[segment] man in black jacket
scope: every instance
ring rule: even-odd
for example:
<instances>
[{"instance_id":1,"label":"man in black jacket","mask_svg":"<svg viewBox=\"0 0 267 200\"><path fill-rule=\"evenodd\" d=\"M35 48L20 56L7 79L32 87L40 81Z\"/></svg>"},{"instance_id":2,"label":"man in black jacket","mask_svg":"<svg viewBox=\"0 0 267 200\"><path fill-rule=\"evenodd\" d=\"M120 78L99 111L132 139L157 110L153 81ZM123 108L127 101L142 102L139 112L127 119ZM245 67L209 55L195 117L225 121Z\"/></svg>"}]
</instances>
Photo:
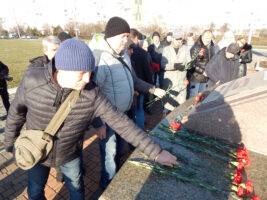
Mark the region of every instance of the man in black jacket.
<instances>
[{"instance_id":1,"label":"man in black jacket","mask_svg":"<svg viewBox=\"0 0 267 200\"><path fill-rule=\"evenodd\" d=\"M140 47L139 48L138 41L138 36L142 34L137 31L137 30L132 28L131 30L130 28L130 33L129 37L133 42L135 44L133 47L133 52L130 58L131 58L131 62L132 66L133 67L138 78L148 83L153 84L153 73L150 67L149 56L148 58L148 53ZM137 98L137 107L134 112L135 112L135 117L136 123L141 129L145 130L144 123L144 111L143 107L144 97L145 94L141 93L140 92Z\"/></svg>"},{"instance_id":2,"label":"man in black jacket","mask_svg":"<svg viewBox=\"0 0 267 200\"><path fill-rule=\"evenodd\" d=\"M0 60L0 93L2 100L3 103L6 110L6 113L8 113L9 107L10 107L8 91L7 90L7 85L6 80L11 80L11 77L8 77L9 70L7 66L3 63Z\"/></svg>"},{"instance_id":3,"label":"man in black jacket","mask_svg":"<svg viewBox=\"0 0 267 200\"><path fill-rule=\"evenodd\" d=\"M237 55L239 51L239 45L236 43L231 43L229 46L222 49L210 60L206 67L205 71L209 79L208 83L208 87L210 87L217 83L218 83L222 84L233 80L238 78L239 66L238 55Z\"/></svg>"},{"instance_id":4,"label":"man in black jacket","mask_svg":"<svg viewBox=\"0 0 267 200\"><path fill-rule=\"evenodd\" d=\"M44 194L44 188L48 178L50 167L60 167L64 175L66 185L70 193L70 199L75 200L84 199L84 187L81 167L82 163L82 156L83 136L88 127L96 117L100 117L119 134L127 141L135 146L145 153L152 159L162 164L170 166L177 164L176 157L165 151L149 137L122 113L115 109L99 90L99 88L90 80L91 74L95 67L95 61L92 53L88 46L82 41L77 39L69 39L61 44L53 61L49 63L47 67L29 68L27 69L17 91L16 95L10 108L5 129L5 148L7 152L12 152L15 140L20 134L20 130L26 121L26 128L33 130L44 130L49 122L68 95L73 90L81 90L80 95L75 105L56 134L53 138L54 142L53 148L47 157L32 168L28 170L28 193L29 199L36 200L45 199Z\"/></svg>"},{"instance_id":5,"label":"man in black jacket","mask_svg":"<svg viewBox=\"0 0 267 200\"><path fill-rule=\"evenodd\" d=\"M190 50L192 60L194 61L192 69L188 72L188 76L190 83L190 92L189 97L193 97L199 93L200 92L206 89L208 78L205 73L205 68L207 64L214 55L215 53L214 44L212 40L212 32L209 30L205 30L202 34L196 41L192 48Z\"/></svg>"},{"instance_id":6,"label":"man in black jacket","mask_svg":"<svg viewBox=\"0 0 267 200\"><path fill-rule=\"evenodd\" d=\"M42 43L44 56L40 56L32 59L29 61L30 63L29 67L43 67L48 64L50 60L54 57L57 50L61 42L58 37L52 36L48 36L44 38L43 37Z\"/></svg>"},{"instance_id":7,"label":"man in black jacket","mask_svg":"<svg viewBox=\"0 0 267 200\"><path fill-rule=\"evenodd\" d=\"M246 76L247 70L247 63L251 63L252 61L252 46L246 42L245 38L243 37L241 37L237 39L237 42L240 48L240 50L238 54L239 56L239 64L240 62L239 69L239 77L241 77Z\"/></svg>"}]
</instances>

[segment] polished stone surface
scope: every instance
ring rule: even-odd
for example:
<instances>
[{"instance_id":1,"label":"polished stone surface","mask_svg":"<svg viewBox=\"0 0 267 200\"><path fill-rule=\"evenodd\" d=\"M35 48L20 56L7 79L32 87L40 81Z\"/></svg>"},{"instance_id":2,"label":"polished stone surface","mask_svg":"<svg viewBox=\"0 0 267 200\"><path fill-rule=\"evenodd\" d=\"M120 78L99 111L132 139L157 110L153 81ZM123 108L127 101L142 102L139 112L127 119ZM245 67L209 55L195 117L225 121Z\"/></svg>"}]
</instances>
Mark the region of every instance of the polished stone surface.
<instances>
[{"instance_id":1,"label":"polished stone surface","mask_svg":"<svg viewBox=\"0 0 267 200\"><path fill-rule=\"evenodd\" d=\"M267 71L254 73L242 78L223 84L218 87L201 103L183 119L183 126L189 130L197 131L214 137L223 139L233 143L244 143L247 148L252 151L258 152L267 156L267 125L266 121L267 111Z\"/></svg>"},{"instance_id":2,"label":"polished stone surface","mask_svg":"<svg viewBox=\"0 0 267 200\"><path fill-rule=\"evenodd\" d=\"M160 174L154 174L149 170L139 167L133 165L126 161L125 163L100 198L103 200L134 200L132 199L141 200L164 200L174 199L197 200L195 199L204 200L227 200L225 199L233 200L229 192L226 194L207 190L192 183L180 181L176 178ZM267 200L267 195L266 191L267 177L266 169L267 163L267 157L256 153L250 152L251 166L243 171L242 175L244 182L248 177L253 182L255 194L259 196L263 200ZM202 153L193 152L183 147L159 140L158 138L152 137L163 147L173 147L174 152L180 153L189 158L206 163L224 171L229 170L229 165L224 161L219 160ZM228 186L227 179L222 177L213 171L202 168L196 169L189 165L189 169L200 170L194 177L212 186L227 190ZM194 99L190 99L181 106L169 114L162 122L166 124L169 124L192 103ZM140 160L147 159L146 156L136 149L129 159L132 160ZM167 134L158 129L158 125L152 130L163 135ZM180 164L185 167L188 165ZM199 145L200 147L204 147L203 145ZM235 168L231 168L233 172Z\"/></svg>"}]
</instances>

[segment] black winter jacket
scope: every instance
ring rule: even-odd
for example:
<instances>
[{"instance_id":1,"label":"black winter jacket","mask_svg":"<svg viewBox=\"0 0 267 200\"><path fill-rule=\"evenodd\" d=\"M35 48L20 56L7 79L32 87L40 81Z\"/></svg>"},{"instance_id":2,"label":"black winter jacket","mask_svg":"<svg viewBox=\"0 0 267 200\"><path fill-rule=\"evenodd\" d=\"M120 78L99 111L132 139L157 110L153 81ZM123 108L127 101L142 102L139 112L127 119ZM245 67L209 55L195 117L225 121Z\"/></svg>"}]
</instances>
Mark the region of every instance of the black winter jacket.
<instances>
[{"instance_id":1,"label":"black winter jacket","mask_svg":"<svg viewBox=\"0 0 267 200\"><path fill-rule=\"evenodd\" d=\"M148 52L147 52L138 46L133 49L133 53L131 56L131 62L137 76L139 78L148 83L153 84L153 78L152 80L153 74L153 73L150 67L150 61L148 56Z\"/></svg>"},{"instance_id":2,"label":"black winter jacket","mask_svg":"<svg viewBox=\"0 0 267 200\"><path fill-rule=\"evenodd\" d=\"M241 49L238 54L240 59L241 59L240 63L242 64L251 63L252 61L252 47L251 45L246 43Z\"/></svg>"},{"instance_id":3,"label":"black winter jacket","mask_svg":"<svg viewBox=\"0 0 267 200\"><path fill-rule=\"evenodd\" d=\"M54 145L51 152L46 159L41 162L45 166L59 166L68 162L76 158L81 154L82 150L84 133L95 117L100 117L125 140L138 148L153 159L160 153L161 149L159 145L149 138L147 134L140 129L126 116L115 108L110 103L99 90L99 89L91 80L82 91L75 105L54 138ZM44 130L51 119L56 112L60 105L71 91L70 89L63 89L57 84L53 78L53 74L55 70L54 63L50 62L47 67L29 68L27 69L17 91L9 111L5 129L5 148L8 152L12 151L15 140L18 136L23 125L26 121L26 129L40 130Z\"/></svg>"},{"instance_id":4,"label":"black winter jacket","mask_svg":"<svg viewBox=\"0 0 267 200\"><path fill-rule=\"evenodd\" d=\"M226 52L226 47L222 49L210 60L210 61L207 65L205 71L209 78L208 84L208 88L209 87L213 86L216 82L220 81L220 84L222 84L233 80L238 78L239 66L239 62L237 58L227 59L226 57L225 50Z\"/></svg>"},{"instance_id":5,"label":"black winter jacket","mask_svg":"<svg viewBox=\"0 0 267 200\"><path fill-rule=\"evenodd\" d=\"M48 56L43 55L45 56L40 56L32 59L28 61L30 62L29 68L30 67L42 67L46 66L49 62L48 58L46 57Z\"/></svg>"},{"instance_id":6,"label":"black winter jacket","mask_svg":"<svg viewBox=\"0 0 267 200\"><path fill-rule=\"evenodd\" d=\"M205 70L206 65L215 54L215 49L213 41L211 41L210 46L209 48L203 44L201 37L201 35L190 50L191 57L193 60L193 58L197 57L193 64L193 66L191 70L189 72L189 77L190 81L195 82L206 83L208 79L203 74ZM197 56L198 54L200 52L201 48L204 48L204 56Z\"/></svg>"},{"instance_id":7,"label":"black winter jacket","mask_svg":"<svg viewBox=\"0 0 267 200\"><path fill-rule=\"evenodd\" d=\"M0 61L0 90L6 90L7 88L6 77L8 76L9 70L7 66L3 63Z\"/></svg>"}]
</instances>

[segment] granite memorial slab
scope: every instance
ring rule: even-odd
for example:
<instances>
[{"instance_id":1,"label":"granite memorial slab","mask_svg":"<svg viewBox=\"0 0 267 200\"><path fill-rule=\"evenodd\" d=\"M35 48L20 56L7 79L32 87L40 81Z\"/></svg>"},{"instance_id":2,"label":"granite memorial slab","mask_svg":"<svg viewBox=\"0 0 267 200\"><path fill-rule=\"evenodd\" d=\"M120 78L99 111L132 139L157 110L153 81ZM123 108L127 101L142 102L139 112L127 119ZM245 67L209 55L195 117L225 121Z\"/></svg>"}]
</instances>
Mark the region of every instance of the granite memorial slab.
<instances>
[{"instance_id":1,"label":"granite memorial slab","mask_svg":"<svg viewBox=\"0 0 267 200\"><path fill-rule=\"evenodd\" d=\"M241 172L244 181L249 179L253 182L254 188L254 193L262 200L267 200L267 191L265 186L267 183L267 175L266 171L267 161L267 156L265 156L264 138L260 141L260 134L265 135L262 127L259 134L257 129L249 123L252 119L258 125L263 123L264 117L257 120L256 112L263 116L266 110L262 107L267 104L262 100L266 98L267 82L267 73L260 73L243 78L220 86L212 90L207 90L207 98L189 112L189 116L184 118L185 127L200 134L209 135L221 141L228 141L231 143L244 143L254 149L250 151L250 158L251 162L250 167ZM236 199L228 192L211 191L196 184L166 175L160 174L155 174L150 170L135 166L126 161L102 195L99 200L163 200L176 199L193 200L197 199L202 200L232 200ZM229 164L221 160L215 159L202 152L202 153L191 151L184 147L160 140L158 137L150 136L164 148L172 148L174 153L179 153L190 159L202 162L217 169L227 172L229 169ZM227 188L227 184L222 184L225 180L212 170L198 168L198 173L193 177L209 185L219 188ZM152 131L166 136L166 133L159 129L161 123L169 125L173 121L191 105L194 100L194 98L188 100L183 104L178 107L157 125ZM147 160L146 156L138 150L135 150L127 161L140 161ZM254 148L253 142L248 140L255 135L254 142L259 142L259 146ZM248 123L246 126L239 125L241 119ZM239 128L254 130L249 136L248 131ZM243 108L242 105L247 105L247 109ZM256 103L261 104L256 107ZM238 112L247 112L242 114ZM219 117L215 114L219 113ZM264 151L259 153L256 151Z\"/></svg>"},{"instance_id":2,"label":"granite memorial slab","mask_svg":"<svg viewBox=\"0 0 267 200\"><path fill-rule=\"evenodd\" d=\"M195 131L218 138L226 140L233 143L244 143L250 151L258 152L267 156L267 125L266 121L267 111L267 71L250 74L251 75L221 85L211 92L205 100L197 105L183 120L183 125L186 129Z\"/></svg>"}]
</instances>

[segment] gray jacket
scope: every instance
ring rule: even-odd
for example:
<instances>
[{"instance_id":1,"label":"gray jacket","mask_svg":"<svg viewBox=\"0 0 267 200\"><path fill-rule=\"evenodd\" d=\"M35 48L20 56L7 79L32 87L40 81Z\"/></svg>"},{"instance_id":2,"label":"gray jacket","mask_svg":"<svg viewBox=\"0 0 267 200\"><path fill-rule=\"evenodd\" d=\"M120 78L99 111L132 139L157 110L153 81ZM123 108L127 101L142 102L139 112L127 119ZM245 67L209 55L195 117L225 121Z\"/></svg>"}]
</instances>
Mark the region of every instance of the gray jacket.
<instances>
[{"instance_id":1,"label":"gray jacket","mask_svg":"<svg viewBox=\"0 0 267 200\"><path fill-rule=\"evenodd\" d=\"M113 51L103 37L94 37L89 46L93 53L96 60L95 81L100 88L100 89L114 106L116 106L120 111L124 112L130 109L133 99L134 89L141 92L146 93L151 92L149 93L154 93L154 86L145 82L138 78L132 72L132 68L130 60L128 56L125 51L118 55ZM122 59L126 63L128 67L124 66L118 59Z\"/></svg>"}]
</instances>

